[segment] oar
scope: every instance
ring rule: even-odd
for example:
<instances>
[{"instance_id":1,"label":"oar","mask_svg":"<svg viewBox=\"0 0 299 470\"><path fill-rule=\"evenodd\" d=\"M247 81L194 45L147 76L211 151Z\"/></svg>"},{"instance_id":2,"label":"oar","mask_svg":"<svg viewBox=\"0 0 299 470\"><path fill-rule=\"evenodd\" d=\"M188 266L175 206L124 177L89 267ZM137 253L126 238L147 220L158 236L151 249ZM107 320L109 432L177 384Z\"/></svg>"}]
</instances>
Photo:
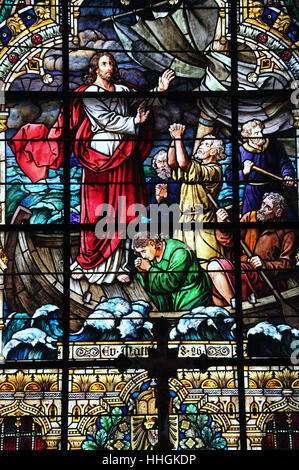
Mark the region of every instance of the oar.
<instances>
[{"instance_id":1,"label":"oar","mask_svg":"<svg viewBox=\"0 0 299 470\"><path fill-rule=\"evenodd\" d=\"M253 170L259 173L277 180L282 182L285 181L283 177L279 176L261 168L253 164L252 169Z\"/></svg>"},{"instance_id":2,"label":"oar","mask_svg":"<svg viewBox=\"0 0 299 470\"><path fill-rule=\"evenodd\" d=\"M289 305L277 290L274 286L271 281L262 269L258 271L261 277L271 290L276 299L280 302L282 309L282 314L284 321L286 321L286 317L291 316L296 316L298 315L296 311L293 307ZM254 256L254 254L243 240L240 240L240 244L243 249L248 257ZM217 211L219 209L219 205L214 198L209 192L206 192L207 196ZM229 221L229 219L226 220Z\"/></svg>"},{"instance_id":3,"label":"oar","mask_svg":"<svg viewBox=\"0 0 299 470\"><path fill-rule=\"evenodd\" d=\"M146 10L146 8L145 7L141 7L133 10L118 14L114 15L112 15L101 20L101 24L102 23L112 20L117 19L130 15L134 14L138 14ZM165 0L155 4L151 5L151 6L156 8L167 4L169 1L170 0Z\"/></svg>"}]
</instances>

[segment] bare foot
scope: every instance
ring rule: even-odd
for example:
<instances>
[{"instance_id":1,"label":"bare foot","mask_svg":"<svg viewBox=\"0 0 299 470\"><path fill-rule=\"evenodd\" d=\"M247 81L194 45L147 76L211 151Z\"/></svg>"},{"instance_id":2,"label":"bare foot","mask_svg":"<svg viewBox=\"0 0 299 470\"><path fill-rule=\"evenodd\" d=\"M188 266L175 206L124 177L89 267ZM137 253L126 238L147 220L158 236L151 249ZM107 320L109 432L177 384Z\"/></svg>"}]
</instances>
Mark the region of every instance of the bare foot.
<instances>
[{"instance_id":1,"label":"bare foot","mask_svg":"<svg viewBox=\"0 0 299 470\"><path fill-rule=\"evenodd\" d=\"M84 278L84 274L82 270L79 268L77 268L72 272L71 277L71 278L75 280L79 280Z\"/></svg>"},{"instance_id":2,"label":"bare foot","mask_svg":"<svg viewBox=\"0 0 299 470\"><path fill-rule=\"evenodd\" d=\"M122 283L129 283L130 281L131 280L129 275L125 274L121 274L117 276L117 280Z\"/></svg>"}]
</instances>

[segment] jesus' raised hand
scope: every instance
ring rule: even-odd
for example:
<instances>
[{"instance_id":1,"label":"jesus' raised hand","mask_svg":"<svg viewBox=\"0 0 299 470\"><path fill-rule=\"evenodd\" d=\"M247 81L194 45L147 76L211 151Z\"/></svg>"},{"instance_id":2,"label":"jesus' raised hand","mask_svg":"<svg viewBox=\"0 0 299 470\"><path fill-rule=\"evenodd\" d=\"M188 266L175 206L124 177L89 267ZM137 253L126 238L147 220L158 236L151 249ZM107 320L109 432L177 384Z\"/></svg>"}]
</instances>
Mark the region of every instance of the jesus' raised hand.
<instances>
[{"instance_id":1,"label":"jesus' raised hand","mask_svg":"<svg viewBox=\"0 0 299 470\"><path fill-rule=\"evenodd\" d=\"M146 101L142 101L139 106L137 110L137 113L135 119L135 123L136 125L141 124L145 122L148 116L150 111L148 109L146 112Z\"/></svg>"},{"instance_id":2,"label":"jesus' raised hand","mask_svg":"<svg viewBox=\"0 0 299 470\"><path fill-rule=\"evenodd\" d=\"M171 82L175 77L175 73L173 70L169 69L168 69L161 75L163 76L159 77L158 91L166 91L168 88Z\"/></svg>"}]
</instances>

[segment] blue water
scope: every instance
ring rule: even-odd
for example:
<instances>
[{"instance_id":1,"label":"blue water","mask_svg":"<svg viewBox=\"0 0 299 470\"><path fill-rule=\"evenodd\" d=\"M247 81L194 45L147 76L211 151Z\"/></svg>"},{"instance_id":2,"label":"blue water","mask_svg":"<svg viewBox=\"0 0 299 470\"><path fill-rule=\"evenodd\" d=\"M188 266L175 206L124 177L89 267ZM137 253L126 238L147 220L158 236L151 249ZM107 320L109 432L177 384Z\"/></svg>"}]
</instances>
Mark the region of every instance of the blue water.
<instances>
[{"instance_id":1,"label":"blue water","mask_svg":"<svg viewBox=\"0 0 299 470\"><path fill-rule=\"evenodd\" d=\"M6 221L9 222L18 206L22 205L31 210L32 214L30 221L31 224L64 224L63 200L64 196L64 189L69 190L64 184L70 184L70 219L71 223L80 223L80 197L82 166L73 155L71 158L70 167L70 178L64 179L63 167L57 170L49 170L48 177L36 183L32 183L30 179L26 176L17 163L15 157L7 144L7 175L6 179L7 183L6 198ZM169 136L164 135L160 135L160 140L155 140L151 153L144 163L145 167L150 168L153 155L162 149L167 150L169 144L168 140ZM227 185L224 181L219 197L219 205L227 204L232 196L232 188ZM185 144L189 155L191 155L195 129L187 126L184 137L186 138ZM225 171L226 165L230 164L231 156L231 142L225 141L226 147L227 159L223 162L223 170ZM7 139L16 132L11 130L7 132Z\"/></svg>"}]
</instances>

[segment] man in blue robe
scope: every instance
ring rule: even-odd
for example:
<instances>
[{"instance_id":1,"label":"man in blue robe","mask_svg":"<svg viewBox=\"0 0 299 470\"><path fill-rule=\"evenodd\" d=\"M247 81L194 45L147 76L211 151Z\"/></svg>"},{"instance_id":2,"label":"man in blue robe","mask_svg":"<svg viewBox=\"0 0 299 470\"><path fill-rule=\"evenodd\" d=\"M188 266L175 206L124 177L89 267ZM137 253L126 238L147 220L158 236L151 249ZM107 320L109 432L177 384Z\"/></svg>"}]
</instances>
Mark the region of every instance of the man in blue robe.
<instances>
[{"instance_id":1,"label":"man in blue robe","mask_svg":"<svg viewBox=\"0 0 299 470\"><path fill-rule=\"evenodd\" d=\"M239 185L245 185L243 198L242 215L248 212L256 210L261 206L263 195L270 192L283 193L288 200L289 209L288 216L288 220L296 220L296 210L291 200L291 190L294 186L295 173L294 168L282 145L276 140L266 138L263 133L264 126L262 122L258 120L252 120L242 125L241 135L244 141L239 150ZM283 181L279 181L269 176L266 176L254 170L252 165L254 165L283 178ZM226 172L227 183L232 184L233 180L233 174L231 166Z\"/></svg>"}]
</instances>

